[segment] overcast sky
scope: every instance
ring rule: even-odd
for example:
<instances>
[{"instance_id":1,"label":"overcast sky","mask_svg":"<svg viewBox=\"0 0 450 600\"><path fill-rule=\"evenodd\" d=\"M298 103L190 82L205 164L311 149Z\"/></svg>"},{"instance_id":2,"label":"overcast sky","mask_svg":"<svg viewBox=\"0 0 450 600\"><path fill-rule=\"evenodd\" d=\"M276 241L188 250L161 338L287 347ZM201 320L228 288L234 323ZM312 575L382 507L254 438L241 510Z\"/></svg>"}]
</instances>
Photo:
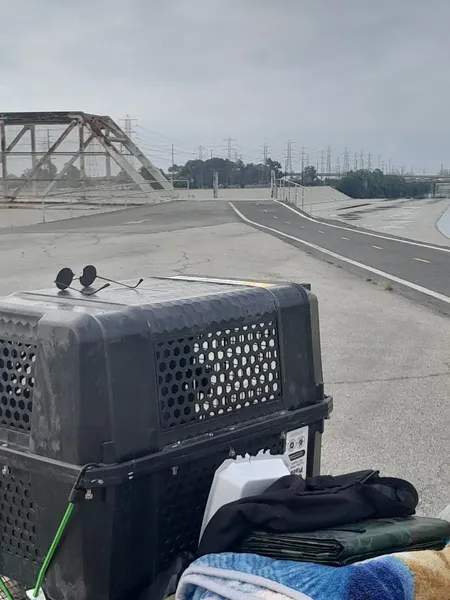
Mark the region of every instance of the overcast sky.
<instances>
[{"instance_id":1,"label":"overcast sky","mask_svg":"<svg viewBox=\"0 0 450 600\"><path fill-rule=\"evenodd\" d=\"M347 146L353 151L373 152L375 164L379 154L395 163L435 172L442 162L450 168L450 0L127 0L1 0L0 111L54 110L80 110L111 115L118 120L127 113L138 119L138 134L156 157L167 159L169 144L175 142L178 162L184 162L199 144L213 148L219 154L227 136L247 160L261 158L263 143L268 143L271 155L282 160L286 140L294 141L294 162L298 160L304 145L314 164L319 150L331 144L335 156Z\"/></svg>"}]
</instances>

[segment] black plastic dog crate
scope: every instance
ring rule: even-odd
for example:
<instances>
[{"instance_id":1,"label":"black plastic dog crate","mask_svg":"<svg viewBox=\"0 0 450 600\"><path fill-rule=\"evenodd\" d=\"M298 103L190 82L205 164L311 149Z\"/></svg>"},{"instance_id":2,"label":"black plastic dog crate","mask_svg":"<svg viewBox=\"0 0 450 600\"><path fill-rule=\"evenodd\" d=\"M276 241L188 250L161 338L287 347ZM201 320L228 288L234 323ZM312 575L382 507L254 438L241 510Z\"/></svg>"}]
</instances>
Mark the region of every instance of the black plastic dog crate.
<instances>
[{"instance_id":1,"label":"black plastic dog crate","mask_svg":"<svg viewBox=\"0 0 450 600\"><path fill-rule=\"evenodd\" d=\"M47 575L44 588L51 600L125 599L155 578L182 550L195 550L209 490L215 470L227 457L269 449L274 453L284 453L286 432L309 425L307 474L318 473L323 422L331 410L331 400L323 395L317 300L306 287L294 284L264 284L163 278L147 280L137 291L117 286L88 297L74 291L59 292L55 290L12 295L0 303L0 573L32 586L66 507L68 494L81 466L91 463L100 465L87 472L83 481L89 492L79 506Z\"/></svg>"}]
</instances>

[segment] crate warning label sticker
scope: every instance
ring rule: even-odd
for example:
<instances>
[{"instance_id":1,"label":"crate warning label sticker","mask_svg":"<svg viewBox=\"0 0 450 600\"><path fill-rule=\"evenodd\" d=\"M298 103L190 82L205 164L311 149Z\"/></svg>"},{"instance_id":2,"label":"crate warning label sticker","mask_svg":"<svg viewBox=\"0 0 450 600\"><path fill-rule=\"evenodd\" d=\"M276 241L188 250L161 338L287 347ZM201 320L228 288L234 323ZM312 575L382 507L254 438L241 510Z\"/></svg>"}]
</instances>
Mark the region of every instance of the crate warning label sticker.
<instances>
[{"instance_id":1,"label":"crate warning label sticker","mask_svg":"<svg viewBox=\"0 0 450 600\"><path fill-rule=\"evenodd\" d=\"M306 426L301 428L287 432L286 437L286 445L285 454L289 461L289 467L292 474L298 475L306 477L307 461L308 435L308 427Z\"/></svg>"}]
</instances>

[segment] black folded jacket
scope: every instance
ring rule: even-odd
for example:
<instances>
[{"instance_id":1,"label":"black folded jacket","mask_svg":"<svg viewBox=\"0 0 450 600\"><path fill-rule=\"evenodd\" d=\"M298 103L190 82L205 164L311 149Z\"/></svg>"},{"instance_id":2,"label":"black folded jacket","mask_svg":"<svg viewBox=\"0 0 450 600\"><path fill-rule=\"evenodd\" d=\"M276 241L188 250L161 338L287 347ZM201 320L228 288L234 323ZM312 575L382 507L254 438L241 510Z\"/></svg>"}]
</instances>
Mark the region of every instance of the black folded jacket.
<instances>
[{"instance_id":1,"label":"black folded jacket","mask_svg":"<svg viewBox=\"0 0 450 600\"><path fill-rule=\"evenodd\" d=\"M408 482L400 479L379 477L379 471L363 471L339 476L321 476L305 479L296 475L291 475L281 478L260 495L245 498L221 507L208 523L199 545L197 556L230 551L253 531L263 531L275 533L299 533L319 530L369 519L403 517L414 515L418 500L417 490Z\"/></svg>"},{"instance_id":2,"label":"black folded jacket","mask_svg":"<svg viewBox=\"0 0 450 600\"><path fill-rule=\"evenodd\" d=\"M421 517L409 517L407 518L385 519L363 521L357 524L344 526L306 533L280 533L254 532L235 548L236 552L252 553L280 560L291 560L301 562L310 562L334 566L342 566L370 558L395 552L430 549L442 550L450 538L450 523L441 519Z\"/></svg>"}]
</instances>

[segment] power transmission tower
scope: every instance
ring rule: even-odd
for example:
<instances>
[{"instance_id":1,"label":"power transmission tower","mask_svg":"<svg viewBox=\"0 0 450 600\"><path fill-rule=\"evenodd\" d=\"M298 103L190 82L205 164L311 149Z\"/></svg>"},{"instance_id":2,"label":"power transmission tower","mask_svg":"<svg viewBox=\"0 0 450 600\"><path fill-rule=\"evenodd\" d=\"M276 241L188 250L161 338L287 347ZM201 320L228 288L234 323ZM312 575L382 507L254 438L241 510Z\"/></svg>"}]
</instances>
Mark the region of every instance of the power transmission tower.
<instances>
[{"instance_id":1,"label":"power transmission tower","mask_svg":"<svg viewBox=\"0 0 450 600\"><path fill-rule=\"evenodd\" d=\"M200 145L197 147L198 153L198 159L202 161L203 159L203 151L205 148L204 146Z\"/></svg>"},{"instance_id":2,"label":"power transmission tower","mask_svg":"<svg viewBox=\"0 0 450 600\"><path fill-rule=\"evenodd\" d=\"M137 119L132 117L128 114L120 120L124 131L127 136L131 139L135 138L136 134ZM128 160L136 169L135 159L133 155L123 146L122 146L121 150L122 154L126 154L128 156Z\"/></svg>"},{"instance_id":3,"label":"power transmission tower","mask_svg":"<svg viewBox=\"0 0 450 600\"><path fill-rule=\"evenodd\" d=\"M362 149L360 152L359 163L359 167L360 169L364 169L365 165L364 152Z\"/></svg>"},{"instance_id":4,"label":"power transmission tower","mask_svg":"<svg viewBox=\"0 0 450 600\"><path fill-rule=\"evenodd\" d=\"M338 156L337 155L335 169L337 174L339 175L341 174L340 157Z\"/></svg>"},{"instance_id":5,"label":"power transmission tower","mask_svg":"<svg viewBox=\"0 0 450 600\"><path fill-rule=\"evenodd\" d=\"M229 137L224 140L227 142L227 157L230 162L232 159L232 142L235 141L233 138Z\"/></svg>"},{"instance_id":6,"label":"power transmission tower","mask_svg":"<svg viewBox=\"0 0 450 600\"><path fill-rule=\"evenodd\" d=\"M344 148L343 165L343 173L348 173L350 169L350 160L349 151L347 147Z\"/></svg>"},{"instance_id":7,"label":"power transmission tower","mask_svg":"<svg viewBox=\"0 0 450 600\"><path fill-rule=\"evenodd\" d=\"M381 157L381 156L382 155L378 154L377 161L377 168L380 169L381 169L382 164Z\"/></svg>"},{"instance_id":8,"label":"power transmission tower","mask_svg":"<svg viewBox=\"0 0 450 600\"><path fill-rule=\"evenodd\" d=\"M358 169L358 156L356 152L354 154L354 170L357 171Z\"/></svg>"},{"instance_id":9,"label":"power transmission tower","mask_svg":"<svg viewBox=\"0 0 450 600\"><path fill-rule=\"evenodd\" d=\"M331 154L331 148L329 145L327 148L327 174L330 175L332 170L332 166L331 159L332 161Z\"/></svg>"},{"instance_id":10,"label":"power transmission tower","mask_svg":"<svg viewBox=\"0 0 450 600\"><path fill-rule=\"evenodd\" d=\"M324 150L321 150L320 153L320 170L322 176L324 174L325 164L325 155Z\"/></svg>"},{"instance_id":11,"label":"power transmission tower","mask_svg":"<svg viewBox=\"0 0 450 600\"><path fill-rule=\"evenodd\" d=\"M50 150L52 144L51 135L50 129L46 128L46 135L44 139L43 139L39 142L39 146L42 148L42 152L45 153L49 150ZM43 166L45 168L51 165L52 163L51 158L48 158L46 162Z\"/></svg>"},{"instance_id":12,"label":"power transmission tower","mask_svg":"<svg viewBox=\"0 0 450 600\"><path fill-rule=\"evenodd\" d=\"M305 152L305 148L306 147L302 146L301 151L301 170L302 174L307 164L307 160L306 162L305 159L306 157ZM306 165L305 166L305 161L306 163Z\"/></svg>"},{"instance_id":13,"label":"power transmission tower","mask_svg":"<svg viewBox=\"0 0 450 600\"><path fill-rule=\"evenodd\" d=\"M287 173L291 173L293 172L292 161L292 143L293 142L289 141L287 143L285 165L285 172Z\"/></svg>"},{"instance_id":14,"label":"power transmission tower","mask_svg":"<svg viewBox=\"0 0 450 600\"><path fill-rule=\"evenodd\" d=\"M369 151L367 159L367 167L370 172L372 169L372 155Z\"/></svg>"}]
</instances>

